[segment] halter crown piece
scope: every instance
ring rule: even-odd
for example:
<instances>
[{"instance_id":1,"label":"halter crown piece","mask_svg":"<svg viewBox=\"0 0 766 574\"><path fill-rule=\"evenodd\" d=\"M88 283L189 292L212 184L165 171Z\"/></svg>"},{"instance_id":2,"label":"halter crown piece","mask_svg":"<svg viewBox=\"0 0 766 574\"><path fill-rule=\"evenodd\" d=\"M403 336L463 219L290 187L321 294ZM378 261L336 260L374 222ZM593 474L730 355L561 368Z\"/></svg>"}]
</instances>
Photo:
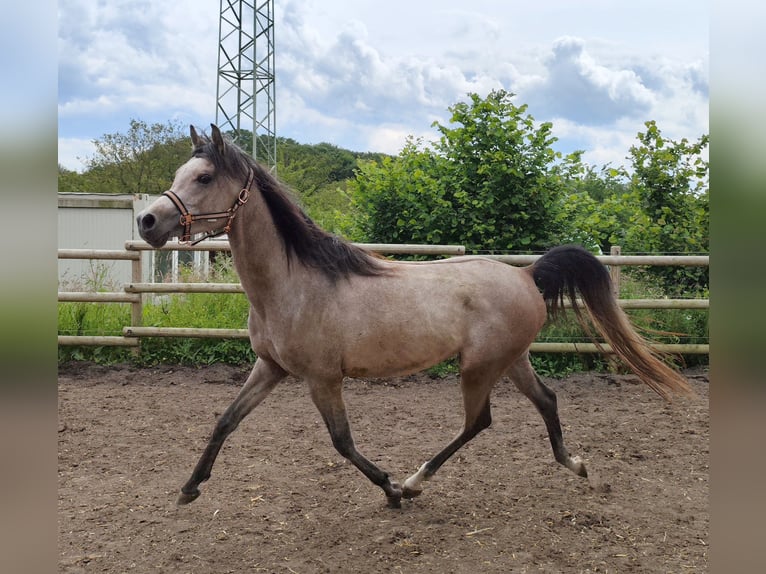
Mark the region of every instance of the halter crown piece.
<instances>
[{"instance_id":1,"label":"halter crown piece","mask_svg":"<svg viewBox=\"0 0 766 574\"><path fill-rule=\"evenodd\" d=\"M195 245L205 239L218 236L229 232L236 213L240 206L244 205L248 200L255 173L250 169L247 182L245 186L240 192L236 202L227 211L198 214L194 214L190 213L181 199L171 190L167 190L162 194L170 199L178 210L180 214L180 223L183 227L184 231L179 241L182 244ZM223 218L228 218L225 226L216 230L205 233L198 239L191 241L191 226L194 221L207 220L214 221Z\"/></svg>"}]
</instances>

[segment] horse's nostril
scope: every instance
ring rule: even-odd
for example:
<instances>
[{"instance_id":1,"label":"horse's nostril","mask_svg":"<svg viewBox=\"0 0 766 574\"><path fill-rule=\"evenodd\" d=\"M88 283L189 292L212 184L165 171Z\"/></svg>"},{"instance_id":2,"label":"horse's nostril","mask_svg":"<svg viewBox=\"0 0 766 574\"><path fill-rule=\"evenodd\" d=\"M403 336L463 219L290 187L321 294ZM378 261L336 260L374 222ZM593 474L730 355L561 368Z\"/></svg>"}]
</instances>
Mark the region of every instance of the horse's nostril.
<instances>
[{"instance_id":1,"label":"horse's nostril","mask_svg":"<svg viewBox=\"0 0 766 574\"><path fill-rule=\"evenodd\" d=\"M156 222L156 218L151 214L146 214L141 218L139 226L143 230L149 230L153 228Z\"/></svg>"}]
</instances>

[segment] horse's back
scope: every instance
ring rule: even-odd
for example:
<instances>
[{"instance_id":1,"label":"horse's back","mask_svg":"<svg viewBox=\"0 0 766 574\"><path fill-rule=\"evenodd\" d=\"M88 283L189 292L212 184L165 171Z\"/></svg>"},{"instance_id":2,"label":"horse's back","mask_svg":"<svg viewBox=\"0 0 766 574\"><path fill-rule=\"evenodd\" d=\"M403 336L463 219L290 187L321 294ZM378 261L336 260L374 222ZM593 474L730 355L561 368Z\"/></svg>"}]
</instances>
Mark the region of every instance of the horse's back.
<instances>
[{"instance_id":1,"label":"horse's back","mask_svg":"<svg viewBox=\"0 0 766 574\"><path fill-rule=\"evenodd\" d=\"M483 303L495 308L499 305L530 307L535 310L544 309L544 305L532 278L525 268L514 267L486 257L470 255L429 262L397 262L392 265L394 283L432 295L441 294L447 297L456 297L466 303L466 296L471 297L474 307Z\"/></svg>"},{"instance_id":2,"label":"horse's back","mask_svg":"<svg viewBox=\"0 0 766 574\"><path fill-rule=\"evenodd\" d=\"M523 270L487 258L467 256L433 262L413 263L390 262L387 266L389 272L380 276L354 278L339 297L338 308L342 330L335 332L343 347L344 363L348 372L371 374L369 370L372 364L380 365L380 370L373 367L370 371L380 374L397 364L396 372L418 370L454 355L473 351L494 355L516 355L527 349L545 320L545 305L529 274Z\"/></svg>"}]
</instances>

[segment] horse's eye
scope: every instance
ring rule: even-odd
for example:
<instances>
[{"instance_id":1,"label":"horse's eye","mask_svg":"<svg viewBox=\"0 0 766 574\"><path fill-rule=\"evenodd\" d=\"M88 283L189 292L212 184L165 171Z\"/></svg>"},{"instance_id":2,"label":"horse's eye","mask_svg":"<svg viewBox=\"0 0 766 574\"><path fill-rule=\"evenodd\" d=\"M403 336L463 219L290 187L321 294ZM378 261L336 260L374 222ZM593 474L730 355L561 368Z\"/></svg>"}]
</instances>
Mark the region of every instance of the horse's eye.
<instances>
[{"instance_id":1,"label":"horse's eye","mask_svg":"<svg viewBox=\"0 0 766 574\"><path fill-rule=\"evenodd\" d=\"M197 181L202 184L209 184L212 180L212 176L208 174L203 174L199 176L198 175Z\"/></svg>"}]
</instances>

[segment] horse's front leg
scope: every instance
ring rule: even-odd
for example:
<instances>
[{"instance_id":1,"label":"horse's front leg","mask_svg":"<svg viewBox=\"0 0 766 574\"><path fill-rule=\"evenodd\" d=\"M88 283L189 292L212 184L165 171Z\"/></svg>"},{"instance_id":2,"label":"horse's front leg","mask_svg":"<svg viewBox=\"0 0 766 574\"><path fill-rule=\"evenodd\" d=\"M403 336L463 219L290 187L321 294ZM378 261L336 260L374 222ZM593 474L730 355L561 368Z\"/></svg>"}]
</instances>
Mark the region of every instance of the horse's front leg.
<instances>
[{"instance_id":1,"label":"horse's front leg","mask_svg":"<svg viewBox=\"0 0 766 574\"><path fill-rule=\"evenodd\" d=\"M273 362L259 358L253 368L239 394L219 419L203 453L186 484L182 488L177 502L180 506L194 501L200 494L199 485L210 478L213 465L217 456L227 437L236 429L239 424L271 391L288 374Z\"/></svg>"},{"instance_id":2,"label":"horse's front leg","mask_svg":"<svg viewBox=\"0 0 766 574\"><path fill-rule=\"evenodd\" d=\"M374 484L382 488L387 498L388 508L401 508L402 489L399 484L390 480L389 475L366 458L356 449L350 428L346 411L342 396L342 379L328 382L315 380L309 381L312 398L326 424L334 446L339 453L353 464Z\"/></svg>"}]
</instances>

